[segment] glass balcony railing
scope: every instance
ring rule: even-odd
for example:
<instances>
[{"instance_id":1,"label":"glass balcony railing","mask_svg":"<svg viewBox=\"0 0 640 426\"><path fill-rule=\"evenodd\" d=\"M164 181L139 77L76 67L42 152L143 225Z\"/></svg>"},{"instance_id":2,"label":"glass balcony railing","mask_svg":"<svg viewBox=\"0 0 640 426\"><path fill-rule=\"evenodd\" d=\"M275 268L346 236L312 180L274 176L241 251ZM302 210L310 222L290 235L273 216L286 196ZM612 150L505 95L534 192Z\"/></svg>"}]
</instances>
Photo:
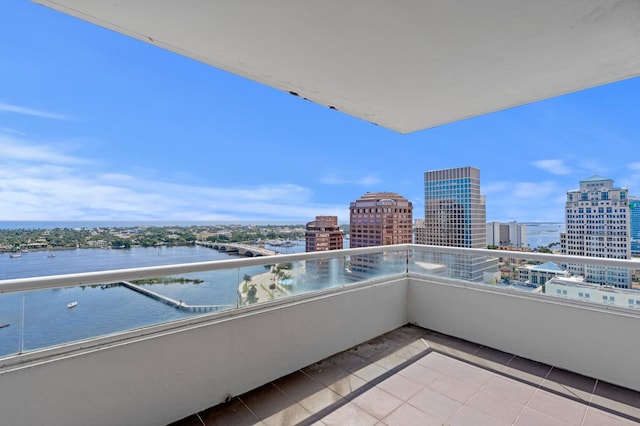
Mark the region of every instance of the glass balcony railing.
<instances>
[{"instance_id":1,"label":"glass balcony railing","mask_svg":"<svg viewBox=\"0 0 640 426\"><path fill-rule=\"evenodd\" d=\"M596 303L607 308L628 309L640 312L640 291L632 288L619 288L592 282L568 271L573 270L597 270L608 276L625 280L633 287L633 275L640 267L640 261L561 256L532 253L410 245L391 246L183 264L65 275L26 278L0 281L0 358L30 353L44 348L59 347L92 339L116 338L123 333L154 333L158 327L176 327L245 309L281 303L323 292L337 291L356 285L375 285L397 277L411 277L455 285L485 285L500 291L522 291L564 300L568 303Z\"/></svg>"}]
</instances>

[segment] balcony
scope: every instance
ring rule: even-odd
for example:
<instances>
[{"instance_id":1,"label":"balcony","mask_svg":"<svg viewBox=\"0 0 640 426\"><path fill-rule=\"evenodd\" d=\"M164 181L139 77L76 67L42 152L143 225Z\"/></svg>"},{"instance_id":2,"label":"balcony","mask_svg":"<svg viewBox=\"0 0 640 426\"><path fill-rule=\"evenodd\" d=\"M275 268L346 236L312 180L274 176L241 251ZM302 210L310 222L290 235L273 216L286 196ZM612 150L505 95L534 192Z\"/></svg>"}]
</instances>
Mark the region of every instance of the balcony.
<instances>
[{"instance_id":1,"label":"balcony","mask_svg":"<svg viewBox=\"0 0 640 426\"><path fill-rule=\"evenodd\" d=\"M288 293L264 284L255 303L246 303L246 295L211 312L181 311L181 307L196 305L190 300L172 307L148 297L148 302L182 314L180 318L150 323L134 323L78 340L73 330L59 329L53 346L33 347L28 320L14 351L1 344L4 355L0 360L0 411L5 424L166 424L183 419L178 424L342 424L349 419L367 424L406 424L405 419L421 419L420 424L626 424L640 421L640 369L634 368L640 344L632 335L640 322L640 309L524 291L512 286L465 281L458 277L468 268L498 263L494 256L639 269L640 262L529 253L407 245L392 246L177 265L0 281L0 304L28 312L32 295L85 288L149 277L177 275L194 276L225 271L235 278L233 292L242 289L246 274L260 287L265 276L278 281L271 265L288 264ZM87 318L87 328L113 321L96 311L96 318ZM128 297L143 301L146 296L121 288ZM145 286L162 295L163 287Z\"/></svg>"}]
</instances>

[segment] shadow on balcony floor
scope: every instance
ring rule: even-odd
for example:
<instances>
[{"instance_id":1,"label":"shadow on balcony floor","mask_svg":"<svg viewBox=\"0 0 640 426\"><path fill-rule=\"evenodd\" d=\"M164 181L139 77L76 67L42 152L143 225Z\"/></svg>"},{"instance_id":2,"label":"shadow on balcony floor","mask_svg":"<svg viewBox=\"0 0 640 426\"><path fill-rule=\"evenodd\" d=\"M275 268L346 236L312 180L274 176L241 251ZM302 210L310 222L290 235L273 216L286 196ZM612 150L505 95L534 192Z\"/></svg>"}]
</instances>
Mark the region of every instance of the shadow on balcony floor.
<instances>
[{"instance_id":1,"label":"shadow on balcony floor","mask_svg":"<svg viewBox=\"0 0 640 426\"><path fill-rule=\"evenodd\" d=\"M321 361L218 405L178 421L172 426L231 425L429 425L630 425L640 423L640 393L449 336L408 325Z\"/></svg>"}]
</instances>

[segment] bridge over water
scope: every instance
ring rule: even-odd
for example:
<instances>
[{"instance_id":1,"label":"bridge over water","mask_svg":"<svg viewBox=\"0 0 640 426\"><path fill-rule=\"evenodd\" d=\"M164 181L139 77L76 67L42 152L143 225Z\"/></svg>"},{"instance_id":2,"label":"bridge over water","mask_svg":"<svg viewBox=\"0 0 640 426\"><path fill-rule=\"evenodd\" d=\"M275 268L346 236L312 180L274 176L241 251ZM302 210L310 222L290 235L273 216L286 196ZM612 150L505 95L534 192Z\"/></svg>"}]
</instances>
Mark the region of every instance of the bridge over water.
<instances>
[{"instance_id":1,"label":"bridge over water","mask_svg":"<svg viewBox=\"0 0 640 426\"><path fill-rule=\"evenodd\" d=\"M218 243L200 242L196 242L196 244L206 247L215 249L222 252L235 253L249 257L266 256L272 256L278 254L278 252L271 250L259 247L253 246L237 243Z\"/></svg>"},{"instance_id":2,"label":"bridge over water","mask_svg":"<svg viewBox=\"0 0 640 426\"><path fill-rule=\"evenodd\" d=\"M127 281L121 281L119 284L126 288L130 289L141 294L163 303L181 311L190 312L210 312L235 307L235 305L190 305L180 301L170 298Z\"/></svg>"}]
</instances>

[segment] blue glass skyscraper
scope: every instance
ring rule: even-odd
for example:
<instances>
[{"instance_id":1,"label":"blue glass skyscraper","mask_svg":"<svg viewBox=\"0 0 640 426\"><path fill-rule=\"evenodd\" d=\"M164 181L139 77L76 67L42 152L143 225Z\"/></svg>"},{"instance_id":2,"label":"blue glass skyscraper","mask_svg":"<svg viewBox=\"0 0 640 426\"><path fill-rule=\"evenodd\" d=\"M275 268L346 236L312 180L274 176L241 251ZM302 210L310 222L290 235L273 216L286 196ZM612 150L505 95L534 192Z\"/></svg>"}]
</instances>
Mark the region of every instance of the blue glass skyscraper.
<instances>
[{"instance_id":1,"label":"blue glass skyscraper","mask_svg":"<svg viewBox=\"0 0 640 426\"><path fill-rule=\"evenodd\" d=\"M631 197L629 202L630 222L631 252L632 256L640 256L640 198L636 197Z\"/></svg>"}]
</instances>

